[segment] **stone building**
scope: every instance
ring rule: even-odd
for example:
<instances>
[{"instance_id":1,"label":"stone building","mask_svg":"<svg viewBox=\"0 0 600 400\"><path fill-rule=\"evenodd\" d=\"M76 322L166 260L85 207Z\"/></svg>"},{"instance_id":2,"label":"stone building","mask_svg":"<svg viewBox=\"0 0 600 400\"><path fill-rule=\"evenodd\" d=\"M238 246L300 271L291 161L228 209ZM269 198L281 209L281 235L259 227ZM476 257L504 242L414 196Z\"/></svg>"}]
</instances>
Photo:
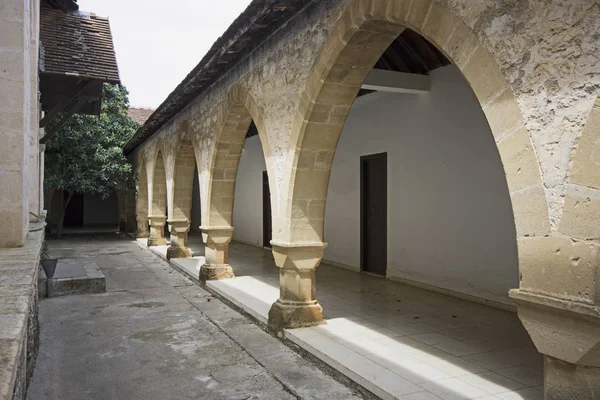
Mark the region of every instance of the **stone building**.
<instances>
[{"instance_id":1,"label":"stone building","mask_svg":"<svg viewBox=\"0 0 600 400\"><path fill-rule=\"evenodd\" d=\"M169 257L189 257L188 238L193 196L200 196L205 259L198 276L202 281L233 278L237 267L228 263L228 246L233 239L269 246L260 223L262 172L267 171L272 225L272 250L280 275L280 298L272 305L267 322L274 331L323 323L322 308L317 299L315 271L322 259L361 271L373 273L508 309L514 308L545 361L545 395L547 399L590 399L600 395L600 167L600 103L597 96L600 83L600 4L587 0L560 2L429 0L331 0L323 1L254 1L133 137L124 150L137 167L139 181L137 204L138 237L148 237L148 246L165 245L164 224L170 228ZM199 183L199 194L192 191L195 172Z\"/></svg>"},{"instance_id":2,"label":"stone building","mask_svg":"<svg viewBox=\"0 0 600 400\"><path fill-rule=\"evenodd\" d=\"M37 278L40 253L43 240L43 222L46 213L43 199L44 161L45 142L55 134L68 117L75 113L99 114L103 82L119 83L119 77L108 20L89 13L79 12L76 0L3 0L0 4L0 136L3 142L0 152L0 282L0 324L2 332L0 351L0 399L20 399L25 397L26 382L32 371L35 358L37 338Z\"/></svg>"}]
</instances>

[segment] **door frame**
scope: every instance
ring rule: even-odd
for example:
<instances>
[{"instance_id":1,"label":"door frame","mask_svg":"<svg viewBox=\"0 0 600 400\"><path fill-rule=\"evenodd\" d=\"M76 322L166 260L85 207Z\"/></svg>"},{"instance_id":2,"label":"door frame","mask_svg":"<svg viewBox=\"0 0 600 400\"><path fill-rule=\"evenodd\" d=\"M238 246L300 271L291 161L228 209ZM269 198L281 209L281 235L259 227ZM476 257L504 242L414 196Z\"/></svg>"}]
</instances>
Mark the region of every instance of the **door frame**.
<instances>
[{"instance_id":1,"label":"door frame","mask_svg":"<svg viewBox=\"0 0 600 400\"><path fill-rule=\"evenodd\" d=\"M384 180L386 183L384 190L384 216L385 223L383 227L383 232L386 250L384 256L386 268L386 273L383 275L373 274L373 275L386 277L387 273L388 243L387 244L388 237L387 233L388 229L388 198L387 169L388 165L387 160L387 152L379 153L362 156L360 158L360 204L359 208L360 216L360 273L372 273L364 269L367 263L366 260L367 253L365 250L366 245L367 245L365 232L366 222L365 199L365 182L366 178L365 169L366 162L375 159L383 159L385 164L384 175Z\"/></svg>"}]
</instances>

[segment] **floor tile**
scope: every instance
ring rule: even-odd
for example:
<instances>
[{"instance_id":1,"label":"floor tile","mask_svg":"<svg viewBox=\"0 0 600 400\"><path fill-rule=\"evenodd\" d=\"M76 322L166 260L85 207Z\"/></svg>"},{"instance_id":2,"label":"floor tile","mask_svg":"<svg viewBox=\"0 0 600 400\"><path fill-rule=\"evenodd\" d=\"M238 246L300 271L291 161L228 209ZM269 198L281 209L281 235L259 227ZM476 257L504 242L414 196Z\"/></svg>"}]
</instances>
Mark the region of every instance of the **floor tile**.
<instances>
[{"instance_id":1,"label":"floor tile","mask_svg":"<svg viewBox=\"0 0 600 400\"><path fill-rule=\"evenodd\" d=\"M317 271L317 295L329 323L316 327L286 331L286 337L344 373L379 396L404 400L468 399L473 398L539 400L540 389L519 389L524 387L542 385L541 374L542 359L516 315L421 289L323 264ZM270 252L233 242L230 247L230 262L238 278L216 284L237 304L265 321L271 304L279 295L278 272ZM192 245L195 256L203 257L203 246L199 243ZM492 394L505 387L518 388L511 392Z\"/></svg>"},{"instance_id":2,"label":"floor tile","mask_svg":"<svg viewBox=\"0 0 600 400\"><path fill-rule=\"evenodd\" d=\"M523 384L490 371L477 374L464 375L457 378L468 383L486 392L486 393L494 395L524 388L526 385Z\"/></svg>"},{"instance_id":3,"label":"floor tile","mask_svg":"<svg viewBox=\"0 0 600 400\"><path fill-rule=\"evenodd\" d=\"M543 382L543 370L534 367L529 365L521 366L495 370L495 372L501 375L522 383L528 386L535 386L540 384L540 382Z\"/></svg>"},{"instance_id":4,"label":"floor tile","mask_svg":"<svg viewBox=\"0 0 600 400\"><path fill-rule=\"evenodd\" d=\"M449 378L451 379L442 380L434 382L430 382L418 385L424 389L440 397L445 400L458 400L473 399L486 396L488 395L488 393L465 382L456 378Z\"/></svg>"}]
</instances>

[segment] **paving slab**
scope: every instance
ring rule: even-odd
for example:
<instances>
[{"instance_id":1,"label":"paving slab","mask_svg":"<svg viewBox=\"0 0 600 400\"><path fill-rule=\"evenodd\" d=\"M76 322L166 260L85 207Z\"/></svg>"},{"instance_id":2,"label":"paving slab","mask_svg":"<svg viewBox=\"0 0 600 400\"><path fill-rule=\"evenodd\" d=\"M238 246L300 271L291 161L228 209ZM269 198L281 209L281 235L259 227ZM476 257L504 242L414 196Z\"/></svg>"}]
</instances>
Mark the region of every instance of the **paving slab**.
<instances>
[{"instance_id":1,"label":"paving slab","mask_svg":"<svg viewBox=\"0 0 600 400\"><path fill-rule=\"evenodd\" d=\"M48 242L48 250L51 257L67 256L75 263L95 262L106 278L106 293L45 299L40 303L41 342L40 351L27 398L31 400L56 399L122 399L133 400L162 399L359 399L369 395L338 381L310 360L298 354L242 315L171 268L168 264L137 245L134 241L112 237L84 237Z\"/></svg>"}]
</instances>

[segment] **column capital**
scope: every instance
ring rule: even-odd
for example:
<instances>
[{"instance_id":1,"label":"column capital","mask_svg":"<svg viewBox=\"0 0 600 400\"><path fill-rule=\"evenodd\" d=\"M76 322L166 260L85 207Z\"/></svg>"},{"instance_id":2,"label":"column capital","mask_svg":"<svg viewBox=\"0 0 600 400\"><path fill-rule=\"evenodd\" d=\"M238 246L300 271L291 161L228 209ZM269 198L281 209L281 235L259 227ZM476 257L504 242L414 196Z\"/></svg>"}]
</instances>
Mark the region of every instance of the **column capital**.
<instances>
[{"instance_id":1,"label":"column capital","mask_svg":"<svg viewBox=\"0 0 600 400\"><path fill-rule=\"evenodd\" d=\"M271 242L275 262L278 267L284 269L291 269L299 271L303 271L315 269L319 264L323 256L327 243L323 242L295 243L290 243L273 240Z\"/></svg>"},{"instance_id":2,"label":"column capital","mask_svg":"<svg viewBox=\"0 0 600 400\"><path fill-rule=\"evenodd\" d=\"M183 218L185 219L167 219L167 221L166 221L169 225L169 230L172 234L173 232L180 233L184 233L189 231L191 223L190 222L187 218Z\"/></svg>"},{"instance_id":3,"label":"column capital","mask_svg":"<svg viewBox=\"0 0 600 400\"><path fill-rule=\"evenodd\" d=\"M600 306L567 300L530 292L520 289L511 289L509 295L517 304L518 315L540 353L573 364L594 367L600 367Z\"/></svg>"},{"instance_id":4,"label":"column capital","mask_svg":"<svg viewBox=\"0 0 600 400\"><path fill-rule=\"evenodd\" d=\"M165 223L167 219L168 218L164 215L148 215L148 217L151 226L159 226L157 225L163 226Z\"/></svg>"},{"instance_id":5,"label":"column capital","mask_svg":"<svg viewBox=\"0 0 600 400\"><path fill-rule=\"evenodd\" d=\"M203 240L206 244L225 245L231 242L233 232L234 228L230 226L200 226L201 231Z\"/></svg>"}]
</instances>

